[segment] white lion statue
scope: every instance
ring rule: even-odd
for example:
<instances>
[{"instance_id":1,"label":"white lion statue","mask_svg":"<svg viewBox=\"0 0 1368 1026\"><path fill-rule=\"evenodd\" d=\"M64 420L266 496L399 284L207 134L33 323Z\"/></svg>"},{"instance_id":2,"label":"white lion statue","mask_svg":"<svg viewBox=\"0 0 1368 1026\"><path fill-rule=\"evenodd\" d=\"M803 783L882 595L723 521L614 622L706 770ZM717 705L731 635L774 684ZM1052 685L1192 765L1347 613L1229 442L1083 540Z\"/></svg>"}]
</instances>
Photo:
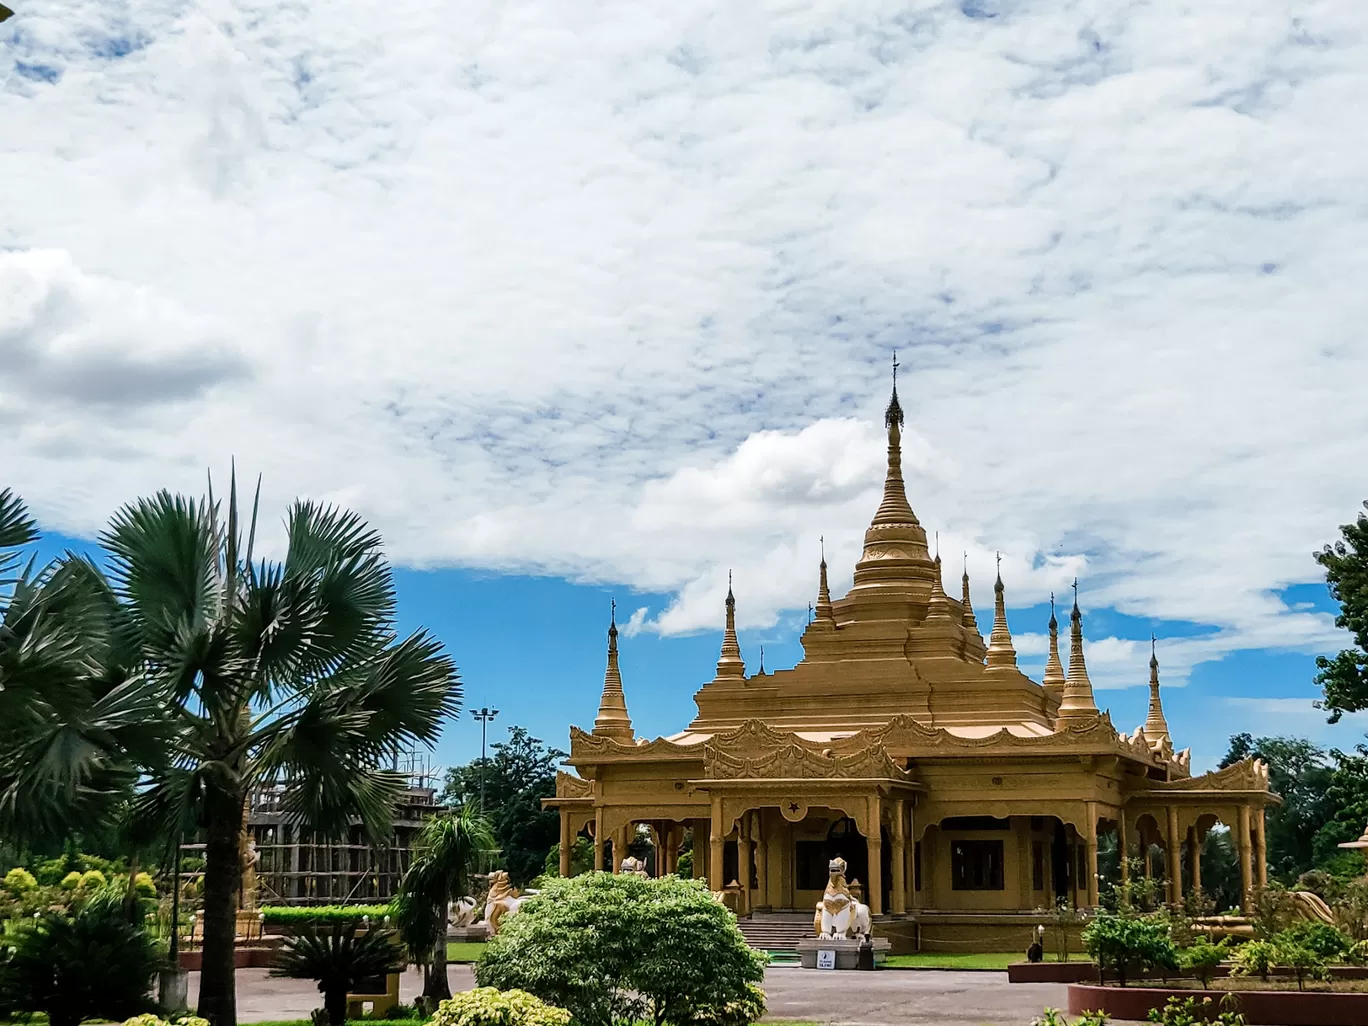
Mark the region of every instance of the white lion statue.
<instances>
[{"instance_id":1,"label":"white lion statue","mask_svg":"<svg viewBox=\"0 0 1368 1026\"><path fill-rule=\"evenodd\" d=\"M506 916L516 913L524 901L537 892L529 890L525 895L512 886L507 871L497 870L488 875L489 889L484 910L484 918L489 936L497 935L501 920Z\"/></svg>"},{"instance_id":2,"label":"white lion statue","mask_svg":"<svg viewBox=\"0 0 1368 1026\"><path fill-rule=\"evenodd\" d=\"M847 864L843 858L837 857L829 862L829 881L821 901L817 904L813 927L818 937L867 939L871 936L871 916L868 906L858 901L851 893L845 879Z\"/></svg>"},{"instance_id":3,"label":"white lion statue","mask_svg":"<svg viewBox=\"0 0 1368 1026\"><path fill-rule=\"evenodd\" d=\"M474 924L478 910L478 905L474 897L466 896L451 902L448 907L448 922L450 927L457 928L468 928Z\"/></svg>"}]
</instances>

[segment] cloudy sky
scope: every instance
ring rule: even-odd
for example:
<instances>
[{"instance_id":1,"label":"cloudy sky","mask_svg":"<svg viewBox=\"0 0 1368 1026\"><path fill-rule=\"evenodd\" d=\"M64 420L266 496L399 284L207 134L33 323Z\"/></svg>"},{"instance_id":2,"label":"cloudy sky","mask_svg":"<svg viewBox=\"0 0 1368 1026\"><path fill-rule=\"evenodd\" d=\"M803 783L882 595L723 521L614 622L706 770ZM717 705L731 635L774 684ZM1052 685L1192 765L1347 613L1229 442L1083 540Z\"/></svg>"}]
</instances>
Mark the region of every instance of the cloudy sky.
<instances>
[{"instance_id":1,"label":"cloudy sky","mask_svg":"<svg viewBox=\"0 0 1368 1026\"><path fill-rule=\"evenodd\" d=\"M25 0L0 31L0 479L26 496L57 542L90 537L119 503L153 487L200 488L206 468L261 471L267 509L300 494L354 505L380 525L404 574L405 616L442 632L468 675L471 696L553 740L594 715L608 594L633 623L623 669L639 730L670 733L692 714L691 691L711 674L727 568L734 570L748 657L788 666L815 584L819 535L843 589L878 494L890 352L900 352L910 500L954 568L965 550L986 610L994 551L1000 550L1020 650L1040 658L1047 597L1079 575L1095 677L1122 726L1142 719L1149 631L1158 633L1180 741L1214 760L1232 729L1295 730L1352 746L1363 725L1326 726L1310 705L1311 654L1341 645L1311 556L1368 495L1362 471L1368 412L1357 387L1368 375L1368 142L1368 25L1356 0L1215 0L1202 4L1044 0L754 0L480 0L386 4L356 0ZM468 756L475 725L459 723L442 747L444 761Z\"/></svg>"}]
</instances>

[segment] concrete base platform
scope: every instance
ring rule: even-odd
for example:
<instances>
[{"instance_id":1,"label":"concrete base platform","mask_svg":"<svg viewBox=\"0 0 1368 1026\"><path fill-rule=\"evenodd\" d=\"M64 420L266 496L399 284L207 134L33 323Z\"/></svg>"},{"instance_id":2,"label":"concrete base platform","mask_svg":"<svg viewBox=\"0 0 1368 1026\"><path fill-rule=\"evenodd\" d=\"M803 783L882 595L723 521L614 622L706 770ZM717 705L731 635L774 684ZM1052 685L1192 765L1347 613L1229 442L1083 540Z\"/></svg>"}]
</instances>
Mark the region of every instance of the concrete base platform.
<instances>
[{"instance_id":1,"label":"concrete base platform","mask_svg":"<svg viewBox=\"0 0 1368 1026\"><path fill-rule=\"evenodd\" d=\"M797 942L801 967L811 969L818 968L844 970L854 970L858 968L859 951L863 942L857 939L841 938L807 937ZM876 937L871 940L876 965L885 960L891 948L890 941L881 937ZM822 953L831 952L829 956Z\"/></svg>"},{"instance_id":2,"label":"concrete base platform","mask_svg":"<svg viewBox=\"0 0 1368 1026\"><path fill-rule=\"evenodd\" d=\"M447 940L451 942L483 942L489 939L488 927L483 922L467 927L448 927Z\"/></svg>"}]
</instances>

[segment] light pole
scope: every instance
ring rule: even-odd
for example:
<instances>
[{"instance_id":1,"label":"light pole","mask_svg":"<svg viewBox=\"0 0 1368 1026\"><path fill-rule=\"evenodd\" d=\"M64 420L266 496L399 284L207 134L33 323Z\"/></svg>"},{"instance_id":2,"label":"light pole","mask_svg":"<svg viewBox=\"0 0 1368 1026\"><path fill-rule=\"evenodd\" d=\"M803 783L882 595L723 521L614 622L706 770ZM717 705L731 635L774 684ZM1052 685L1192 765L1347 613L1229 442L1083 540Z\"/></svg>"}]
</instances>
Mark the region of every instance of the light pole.
<instances>
[{"instance_id":1,"label":"light pole","mask_svg":"<svg viewBox=\"0 0 1368 1026\"><path fill-rule=\"evenodd\" d=\"M472 712L472 718L481 723L482 734L480 780L480 800L479 805L480 813L483 814L485 802L485 783L487 762L486 757L487 724L493 721L498 714L498 710L483 707Z\"/></svg>"}]
</instances>

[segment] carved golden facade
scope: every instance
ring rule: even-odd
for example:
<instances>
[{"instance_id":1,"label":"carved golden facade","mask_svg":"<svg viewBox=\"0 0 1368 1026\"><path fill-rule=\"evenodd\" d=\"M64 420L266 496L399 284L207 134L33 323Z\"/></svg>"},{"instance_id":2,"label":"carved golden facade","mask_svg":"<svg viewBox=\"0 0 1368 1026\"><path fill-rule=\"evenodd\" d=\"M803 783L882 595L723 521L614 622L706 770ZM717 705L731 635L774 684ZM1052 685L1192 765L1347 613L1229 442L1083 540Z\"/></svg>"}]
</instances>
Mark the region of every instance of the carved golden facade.
<instances>
[{"instance_id":1,"label":"carved golden facade","mask_svg":"<svg viewBox=\"0 0 1368 1026\"><path fill-rule=\"evenodd\" d=\"M610 626L608 666L593 732L571 727L571 773L560 773L553 805L561 811L561 873L568 872L572 838L585 831L593 838L596 868L618 868L637 825L648 824L656 844L655 872L674 872L686 830L692 838L694 872L718 891L731 888L738 910L812 910L826 886L829 858L845 858L883 932L911 922L926 946L999 946L1014 918L1062 900L1084 907L1098 904L1098 836L1111 832L1132 858L1143 853L1145 873L1162 864L1170 901L1200 880L1201 841L1218 820L1231 828L1239 853L1245 902L1265 878L1263 810L1271 802L1266 769L1254 760L1192 778L1186 751L1174 752L1160 700L1157 660L1152 657L1150 715L1131 735L1121 734L1096 704L1084 659L1081 611L1072 605L1068 670L1059 658L1057 622L1051 614L1049 656L1042 684L1029 679L1017 666L1000 574L994 586L994 622L987 644L979 633L964 573L960 600L945 593L941 565L907 499L901 473L900 437L903 418L895 387L886 415L888 444L886 486L846 597L831 599L824 558L819 567L815 616L802 635L804 657L793 669L747 675L735 629L735 598L728 588L724 637L714 679L695 694L698 715L683 733L650 741L634 737L618 662L616 626Z\"/></svg>"}]
</instances>

